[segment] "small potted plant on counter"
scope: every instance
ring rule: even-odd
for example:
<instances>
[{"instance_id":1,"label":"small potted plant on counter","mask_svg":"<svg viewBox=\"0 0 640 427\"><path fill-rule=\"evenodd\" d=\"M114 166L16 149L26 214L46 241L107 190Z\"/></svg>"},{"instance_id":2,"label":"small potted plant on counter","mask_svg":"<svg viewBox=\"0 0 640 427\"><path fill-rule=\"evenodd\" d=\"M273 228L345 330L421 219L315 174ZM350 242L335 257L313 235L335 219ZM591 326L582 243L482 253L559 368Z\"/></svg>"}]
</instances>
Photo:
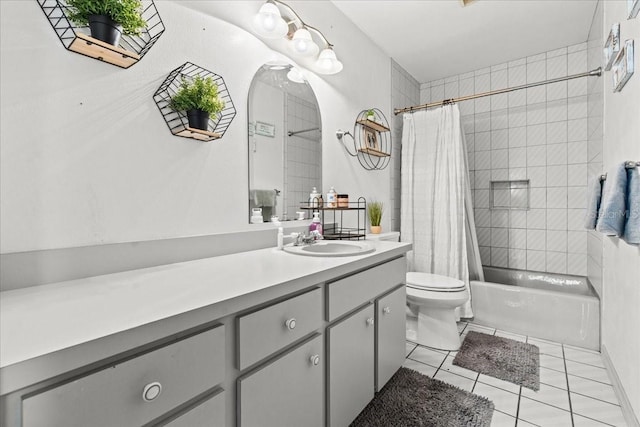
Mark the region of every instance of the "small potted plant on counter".
<instances>
[{"instance_id":1,"label":"small potted plant on counter","mask_svg":"<svg viewBox=\"0 0 640 427\"><path fill-rule=\"evenodd\" d=\"M210 76L205 78L197 76L191 81L183 78L179 89L176 94L172 98L169 105L174 111L186 111L189 123L189 127L202 130L207 130L210 116L215 116L224 109L225 103L218 96L218 87Z\"/></svg>"},{"instance_id":2,"label":"small potted plant on counter","mask_svg":"<svg viewBox=\"0 0 640 427\"><path fill-rule=\"evenodd\" d=\"M140 35L142 29L146 27L147 23L142 17L143 8L140 0L66 0L68 18L77 25L90 27L92 37L118 47L121 34L130 35Z\"/></svg>"},{"instance_id":3,"label":"small potted plant on counter","mask_svg":"<svg viewBox=\"0 0 640 427\"><path fill-rule=\"evenodd\" d=\"M381 234L381 221L384 208L383 203L378 201L374 201L368 204L368 215L370 223L370 229L372 234Z\"/></svg>"}]
</instances>

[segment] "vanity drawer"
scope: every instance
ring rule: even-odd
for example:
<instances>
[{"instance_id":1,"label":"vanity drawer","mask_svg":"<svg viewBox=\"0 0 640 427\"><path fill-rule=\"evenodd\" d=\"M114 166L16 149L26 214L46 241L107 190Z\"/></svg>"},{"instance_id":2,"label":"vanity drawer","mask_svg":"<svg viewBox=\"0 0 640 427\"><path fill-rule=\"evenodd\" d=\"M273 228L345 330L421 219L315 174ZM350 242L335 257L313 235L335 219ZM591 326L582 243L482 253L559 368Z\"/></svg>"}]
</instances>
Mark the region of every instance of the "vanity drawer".
<instances>
[{"instance_id":1,"label":"vanity drawer","mask_svg":"<svg viewBox=\"0 0 640 427\"><path fill-rule=\"evenodd\" d=\"M327 312L328 321L332 321L368 301L372 301L376 297L398 285L405 282L406 272L406 259L402 257L328 284L327 289L327 299L328 303Z\"/></svg>"},{"instance_id":2,"label":"vanity drawer","mask_svg":"<svg viewBox=\"0 0 640 427\"><path fill-rule=\"evenodd\" d=\"M243 316L238 317L238 367L241 371L271 354L316 330L322 326L322 291L320 287L308 292Z\"/></svg>"},{"instance_id":3,"label":"vanity drawer","mask_svg":"<svg viewBox=\"0 0 640 427\"><path fill-rule=\"evenodd\" d=\"M164 425L166 427L194 427L198 426L219 427L224 427L226 422L225 399L225 392L221 391L216 395L197 405L188 411Z\"/></svg>"},{"instance_id":4,"label":"vanity drawer","mask_svg":"<svg viewBox=\"0 0 640 427\"><path fill-rule=\"evenodd\" d=\"M225 372L225 326L217 327L136 357L60 386L24 399L22 407L24 427L46 426L51 427L141 425L154 419L183 403L212 388L224 380ZM158 383L162 389L154 399L153 392L158 390Z\"/></svg>"}]
</instances>

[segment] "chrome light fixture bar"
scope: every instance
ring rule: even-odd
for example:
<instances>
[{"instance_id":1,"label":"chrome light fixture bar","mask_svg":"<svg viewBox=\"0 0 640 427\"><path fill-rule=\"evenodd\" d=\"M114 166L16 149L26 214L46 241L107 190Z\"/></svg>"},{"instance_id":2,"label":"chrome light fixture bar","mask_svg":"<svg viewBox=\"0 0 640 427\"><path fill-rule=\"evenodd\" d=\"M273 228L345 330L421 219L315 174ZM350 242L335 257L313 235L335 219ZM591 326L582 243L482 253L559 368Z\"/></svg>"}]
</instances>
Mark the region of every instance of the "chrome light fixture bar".
<instances>
[{"instance_id":1,"label":"chrome light fixture bar","mask_svg":"<svg viewBox=\"0 0 640 427\"><path fill-rule=\"evenodd\" d=\"M306 24L293 10L290 6L278 0L267 0L253 19L253 26L256 33L262 37L270 39L287 38L290 51L299 56L309 58L316 57L314 72L322 74L335 74L343 70L343 64L338 59L334 51L333 46L319 30Z\"/></svg>"}]
</instances>

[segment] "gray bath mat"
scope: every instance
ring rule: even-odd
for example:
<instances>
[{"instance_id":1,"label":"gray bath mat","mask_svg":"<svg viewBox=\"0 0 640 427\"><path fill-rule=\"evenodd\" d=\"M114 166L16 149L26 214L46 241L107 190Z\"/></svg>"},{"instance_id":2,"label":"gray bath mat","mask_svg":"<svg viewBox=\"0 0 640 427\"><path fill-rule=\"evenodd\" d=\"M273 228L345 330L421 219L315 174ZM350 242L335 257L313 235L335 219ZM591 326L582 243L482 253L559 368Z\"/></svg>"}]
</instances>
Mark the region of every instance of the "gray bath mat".
<instances>
[{"instance_id":1,"label":"gray bath mat","mask_svg":"<svg viewBox=\"0 0 640 427\"><path fill-rule=\"evenodd\" d=\"M486 427L490 427L494 406L490 400L424 375L414 370L401 368L397 372L352 423L350 427Z\"/></svg>"},{"instance_id":2,"label":"gray bath mat","mask_svg":"<svg viewBox=\"0 0 640 427\"><path fill-rule=\"evenodd\" d=\"M466 336L459 351L453 360L452 364L529 388L535 391L539 391L539 350L537 346L502 337L489 335L471 330Z\"/></svg>"}]
</instances>

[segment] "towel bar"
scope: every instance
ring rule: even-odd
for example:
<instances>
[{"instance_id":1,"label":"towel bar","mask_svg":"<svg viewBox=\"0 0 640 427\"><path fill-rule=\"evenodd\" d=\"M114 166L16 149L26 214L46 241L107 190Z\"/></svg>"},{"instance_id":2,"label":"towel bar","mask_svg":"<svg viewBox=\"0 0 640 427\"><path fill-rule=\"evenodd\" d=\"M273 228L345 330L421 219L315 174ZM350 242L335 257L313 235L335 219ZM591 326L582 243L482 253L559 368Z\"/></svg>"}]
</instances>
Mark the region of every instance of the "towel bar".
<instances>
[{"instance_id":1,"label":"towel bar","mask_svg":"<svg viewBox=\"0 0 640 427\"><path fill-rule=\"evenodd\" d=\"M640 167L640 161L626 161L625 164L625 168L628 169L632 169L638 167ZM606 180L607 176L606 172L605 174L600 175L600 180L602 181Z\"/></svg>"}]
</instances>

